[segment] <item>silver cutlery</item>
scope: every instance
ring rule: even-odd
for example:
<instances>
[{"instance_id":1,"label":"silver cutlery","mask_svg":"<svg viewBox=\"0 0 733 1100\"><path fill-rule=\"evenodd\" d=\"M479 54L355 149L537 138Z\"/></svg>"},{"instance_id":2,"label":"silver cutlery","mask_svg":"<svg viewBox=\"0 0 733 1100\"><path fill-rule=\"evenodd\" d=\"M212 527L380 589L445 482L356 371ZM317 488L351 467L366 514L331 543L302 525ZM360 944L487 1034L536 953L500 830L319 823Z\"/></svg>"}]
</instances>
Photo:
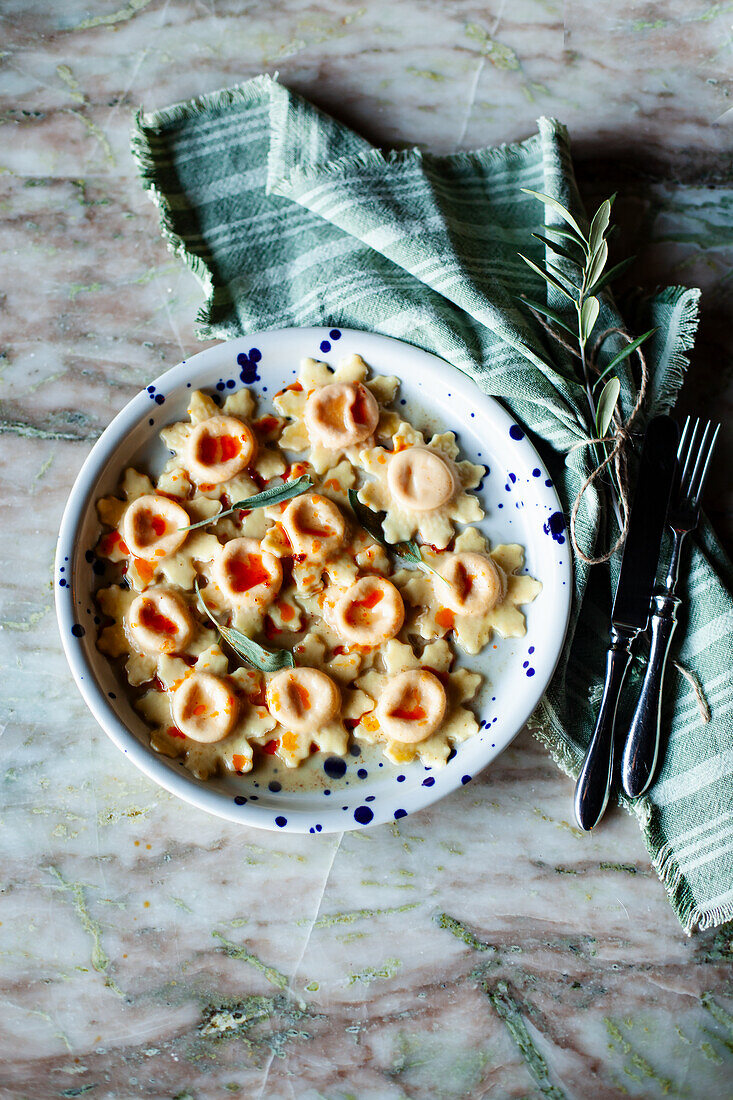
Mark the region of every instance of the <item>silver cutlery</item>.
<instances>
[{"instance_id":1,"label":"silver cutlery","mask_svg":"<svg viewBox=\"0 0 733 1100\"><path fill-rule=\"evenodd\" d=\"M662 694L666 663L677 620L677 610L682 600L675 594L679 577L681 552L685 536L698 525L701 498L720 427L707 422L703 429L699 418L691 430L688 416L679 444L677 459L677 470L667 522L672 531L673 541L671 555L665 580L651 601L650 631L651 635L649 659L639 698L626 741L622 761L622 784L627 795L634 798L644 793L651 784L656 766L660 739Z\"/></svg>"},{"instance_id":2,"label":"silver cutlery","mask_svg":"<svg viewBox=\"0 0 733 1100\"><path fill-rule=\"evenodd\" d=\"M586 831L592 829L603 815L609 796L614 766L614 732L617 706L625 675L632 656L631 647L639 632L647 627L662 537L674 473L679 432L676 423L665 415L650 420L645 436L612 613L611 643L607 652L604 689L597 721L575 789L575 813L579 826Z\"/></svg>"}]
</instances>

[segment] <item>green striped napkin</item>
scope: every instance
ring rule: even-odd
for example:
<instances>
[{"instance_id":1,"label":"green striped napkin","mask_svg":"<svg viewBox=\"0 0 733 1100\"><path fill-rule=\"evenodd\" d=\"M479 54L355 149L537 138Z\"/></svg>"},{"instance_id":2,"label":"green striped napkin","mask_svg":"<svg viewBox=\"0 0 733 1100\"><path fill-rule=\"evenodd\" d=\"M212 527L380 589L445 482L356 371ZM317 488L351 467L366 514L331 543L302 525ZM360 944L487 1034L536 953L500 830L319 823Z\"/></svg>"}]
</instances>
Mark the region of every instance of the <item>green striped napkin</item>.
<instances>
[{"instance_id":1,"label":"green striped napkin","mask_svg":"<svg viewBox=\"0 0 733 1100\"><path fill-rule=\"evenodd\" d=\"M541 261L544 249L532 236L551 215L543 205L519 191L524 187L551 193L582 218L566 133L559 123L540 118L538 134L519 144L442 157L411 150L383 155L364 140L265 76L137 120L132 147L146 188L160 208L163 236L203 282L207 301L198 318L201 337L232 337L262 329L323 324L377 331L427 348L470 375L484 392L501 399L529 431L548 464L568 510L588 467L588 448L574 446L587 438L581 390L561 377L564 353L516 302L523 289L537 299L547 291L517 256L518 249ZM666 715L672 731L660 777L650 796L633 804L651 857L685 929L714 925L733 916L733 713L731 568L710 531L704 527L696 537L682 592L687 617L678 630L678 658L697 676L709 699L713 720L704 726L686 680L670 669ZM617 563L590 571L578 561L572 620L562 661L531 726L565 772L577 774L595 720ZM671 409L680 386L697 324L698 290L670 288L644 301L634 322L634 333L658 326L647 352L653 380L646 415ZM579 513L578 534L587 550L608 544L596 493L589 491ZM622 406L628 413L635 394L628 362L622 377ZM601 328L620 322L610 295L603 295ZM620 347L612 338L604 349L610 358Z\"/></svg>"}]
</instances>

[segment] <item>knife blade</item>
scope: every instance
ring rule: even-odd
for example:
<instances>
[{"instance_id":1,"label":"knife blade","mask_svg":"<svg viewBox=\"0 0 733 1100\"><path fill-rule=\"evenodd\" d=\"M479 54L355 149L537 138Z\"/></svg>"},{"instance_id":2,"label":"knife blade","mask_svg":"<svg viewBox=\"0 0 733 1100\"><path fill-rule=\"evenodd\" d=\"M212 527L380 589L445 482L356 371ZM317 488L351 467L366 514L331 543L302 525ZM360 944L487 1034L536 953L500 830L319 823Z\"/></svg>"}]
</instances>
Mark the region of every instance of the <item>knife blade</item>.
<instances>
[{"instance_id":1,"label":"knife blade","mask_svg":"<svg viewBox=\"0 0 733 1100\"><path fill-rule=\"evenodd\" d=\"M612 612L612 621L614 625L641 630L647 625L672 483L675 470L679 430L677 425L669 416L657 416L650 421L645 436L618 582Z\"/></svg>"},{"instance_id":2,"label":"knife blade","mask_svg":"<svg viewBox=\"0 0 733 1100\"><path fill-rule=\"evenodd\" d=\"M604 688L596 724L575 789L575 815L581 828L588 831L596 825L605 811L611 787L614 757L614 731L617 706L626 672L632 656L632 645L638 634L647 625L665 521L675 468L678 428L669 416L658 416L649 421L644 440L612 613L611 641L607 652Z\"/></svg>"}]
</instances>

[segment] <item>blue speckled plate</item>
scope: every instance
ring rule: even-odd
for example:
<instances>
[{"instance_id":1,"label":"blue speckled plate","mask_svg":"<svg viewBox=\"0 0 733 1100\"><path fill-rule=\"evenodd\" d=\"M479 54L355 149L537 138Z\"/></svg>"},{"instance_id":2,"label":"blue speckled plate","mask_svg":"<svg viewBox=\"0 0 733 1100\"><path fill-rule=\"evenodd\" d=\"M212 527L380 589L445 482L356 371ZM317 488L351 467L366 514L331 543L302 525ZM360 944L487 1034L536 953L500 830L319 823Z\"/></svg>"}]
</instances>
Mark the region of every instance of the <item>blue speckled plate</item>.
<instances>
[{"instance_id":1,"label":"blue speckled plate","mask_svg":"<svg viewBox=\"0 0 733 1100\"><path fill-rule=\"evenodd\" d=\"M310 328L273 331L220 344L176 365L135 397L108 427L90 453L71 492L59 534L55 572L56 605L61 634L72 672L96 720L125 755L153 780L190 803L227 819L265 828L316 833L351 829L398 819L433 802L471 780L509 744L535 708L553 672L564 641L571 600L570 554L557 495L536 451L500 403L483 395L468 378L439 358L394 339L363 332ZM485 682L473 705L482 730L462 745L444 768L431 770L416 762L397 769L372 748L349 756L346 762L315 756L305 771L270 764L249 774L198 781L176 761L156 755L149 747L148 727L132 706L116 671L97 650L93 592L98 583L91 550L100 535L94 501L115 490L124 467L134 464L158 473L168 455L157 435L163 425L185 418L189 392L194 387L224 393L247 383L260 397L260 411L269 411L270 396L292 381L302 357L313 356L332 363L350 353L360 353L376 373L396 374L403 381L398 397L410 422L426 431L455 430L464 456L490 468L479 493L487 516L480 526L493 543L518 542L526 548L527 571L543 582L543 591L526 610L527 637L502 641L460 662L482 673Z\"/></svg>"}]
</instances>

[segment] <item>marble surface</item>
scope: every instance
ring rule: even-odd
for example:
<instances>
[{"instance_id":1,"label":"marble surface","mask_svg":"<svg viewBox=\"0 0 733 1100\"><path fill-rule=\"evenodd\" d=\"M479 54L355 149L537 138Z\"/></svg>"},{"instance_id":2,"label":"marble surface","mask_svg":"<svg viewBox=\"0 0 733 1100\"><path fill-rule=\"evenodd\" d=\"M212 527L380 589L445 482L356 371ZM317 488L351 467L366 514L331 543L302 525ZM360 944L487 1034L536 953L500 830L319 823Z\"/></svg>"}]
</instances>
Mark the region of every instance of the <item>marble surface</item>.
<instances>
[{"instance_id":1,"label":"marble surface","mask_svg":"<svg viewBox=\"0 0 733 1100\"><path fill-rule=\"evenodd\" d=\"M369 1100L502 1097L729 1097L733 1046L732 928L686 938L675 920L631 819L616 811L592 837L572 826L571 785L527 732L472 786L398 825L336 837L289 837L236 828L180 804L136 772L95 726L71 680L56 636L50 574L56 533L67 492L94 438L142 384L198 347L192 327L201 292L159 239L155 212L136 183L127 143L132 109L160 106L267 70L384 145L413 144L444 151L523 137L539 114L557 114L571 129L581 189L589 204L617 189L618 253L640 256L628 287L680 281L704 288L700 337L683 398L685 407L724 418L729 426L708 498L709 512L731 545L731 350L733 180L731 170L733 3L627 0L602 6L585 0L429 0L355 0L99 0L95 3L5 0L0 8L0 271L1 600L0 1097L64 1096Z\"/></svg>"}]
</instances>

